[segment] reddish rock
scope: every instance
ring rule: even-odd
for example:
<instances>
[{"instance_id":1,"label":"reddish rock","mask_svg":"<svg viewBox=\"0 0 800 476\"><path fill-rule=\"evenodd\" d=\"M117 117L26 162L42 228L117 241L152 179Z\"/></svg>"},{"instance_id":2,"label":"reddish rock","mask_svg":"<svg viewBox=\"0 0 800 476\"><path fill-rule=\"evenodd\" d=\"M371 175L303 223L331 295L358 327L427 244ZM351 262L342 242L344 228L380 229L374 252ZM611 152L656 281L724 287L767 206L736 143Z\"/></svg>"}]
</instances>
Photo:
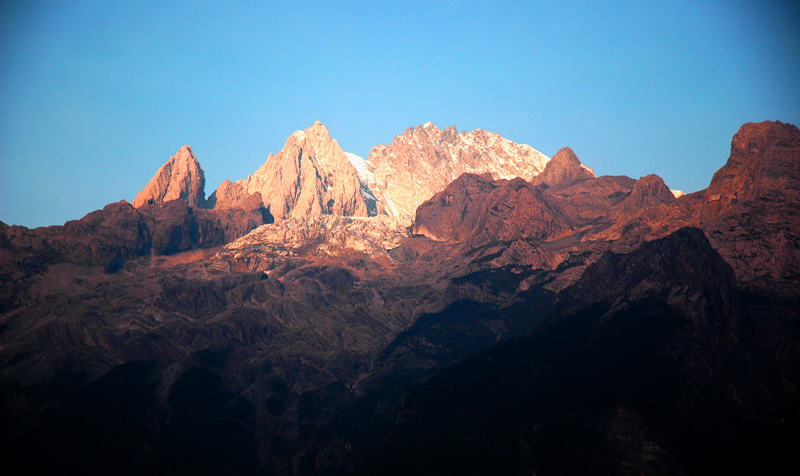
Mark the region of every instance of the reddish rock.
<instances>
[{"instance_id":1,"label":"reddish rock","mask_svg":"<svg viewBox=\"0 0 800 476\"><path fill-rule=\"evenodd\" d=\"M559 150L553 158L549 161L544 169L537 177L532 180L535 185L544 185L548 187L563 187L571 184L577 181L595 178L593 171L582 164L573 151L570 148L566 147Z\"/></svg>"},{"instance_id":2,"label":"reddish rock","mask_svg":"<svg viewBox=\"0 0 800 476\"><path fill-rule=\"evenodd\" d=\"M270 154L266 162L252 175L240 182L247 194L260 193L264 204L277 222L289 217L298 218L325 215L368 216L368 210L357 171L335 139L331 138L327 128L318 121L305 131L297 131L289 137L283 149L275 155Z\"/></svg>"},{"instance_id":3,"label":"reddish rock","mask_svg":"<svg viewBox=\"0 0 800 476\"><path fill-rule=\"evenodd\" d=\"M6 264L18 271L20 276L41 271L54 264L63 263L101 267L107 272L118 272L129 260L144 256L168 255L196 249L221 246L242 236L262 224L270 222L257 194L237 208L222 210L205 210L191 206L179 199L135 208L125 201L109 204L101 210L94 211L79 220L68 221L65 225L30 229L23 227L10 227L1 238L9 252Z\"/></svg>"},{"instance_id":4,"label":"reddish rock","mask_svg":"<svg viewBox=\"0 0 800 476\"><path fill-rule=\"evenodd\" d=\"M373 148L367 161L368 173L367 181L379 204L378 212L394 217L407 226L411 223L418 206L442 190L455 179L466 173L480 174L489 173L496 179L511 179L517 177L529 180L541 171L549 158L527 145L514 143L497 134L478 129L468 133L463 131L459 133L453 125L442 130L429 122L416 128L409 128L401 135L396 136L390 145L380 145Z\"/></svg>"},{"instance_id":5,"label":"reddish rock","mask_svg":"<svg viewBox=\"0 0 800 476\"><path fill-rule=\"evenodd\" d=\"M182 200L193 206L202 206L205 200L205 179L203 170L189 146L185 145L160 168L143 190L139 192L133 202L133 207L138 208L144 205L162 203L173 200Z\"/></svg>"},{"instance_id":6,"label":"reddish rock","mask_svg":"<svg viewBox=\"0 0 800 476\"><path fill-rule=\"evenodd\" d=\"M212 193L207 202L209 208L222 209L229 208L240 207L254 194L249 194L241 183L231 182L225 179L220 185L215 192Z\"/></svg>"},{"instance_id":7,"label":"reddish rock","mask_svg":"<svg viewBox=\"0 0 800 476\"><path fill-rule=\"evenodd\" d=\"M613 212L617 208L629 198L636 181L626 176L602 176L600 177L569 182L569 185L556 186L551 188L546 185L541 187L558 200L559 208L564 215L568 217L573 225L580 226L597 222L597 220L609 217Z\"/></svg>"},{"instance_id":8,"label":"reddish rock","mask_svg":"<svg viewBox=\"0 0 800 476\"><path fill-rule=\"evenodd\" d=\"M667 187L662 178L654 174L651 174L639 179L634 185L629 197L620 204L620 211L624 213L632 213L647 207L670 203L674 201L675 197L671 190Z\"/></svg>"},{"instance_id":9,"label":"reddish rock","mask_svg":"<svg viewBox=\"0 0 800 476\"><path fill-rule=\"evenodd\" d=\"M725 165L715 173L707 190L703 213L705 217L715 216L740 202L750 199L785 199L787 194L795 200L800 194L800 130L794 125L777 122L750 123L743 125L732 140L730 157Z\"/></svg>"},{"instance_id":10,"label":"reddish rock","mask_svg":"<svg viewBox=\"0 0 800 476\"><path fill-rule=\"evenodd\" d=\"M479 175L464 174L449 185L444 191L437 194L418 208L413 231L436 240L465 242L471 249L495 241L511 241L524 238L544 241L560 236L569 231L569 226L553 208L544 193L525 180L520 179L492 181L490 174Z\"/></svg>"},{"instance_id":11,"label":"reddish rock","mask_svg":"<svg viewBox=\"0 0 800 476\"><path fill-rule=\"evenodd\" d=\"M663 203L617 215L615 222L592 238L598 240L613 240L615 245L632 249L643 242L664 236L684 226L700 227L705 232L713 246L733 268L739 280L752 282L760 280L800 280L800 200L800 130L795 126L778 122L765 122L756 124L745 124L733 138L730 157L725 165L716 172L708 189L670 201L661 183L641 188L650 190L650 195Z\"/></svg>"},{"instance_id":12,"label":"reddish rock","mask_svg":"<svg viewBox=\"0 0 800 476\"><path fill-rule=\"evenodd\" d=\"M767 279L800 280L800 130L795 126L778 122L764 122L756 124L745 124L733 138L730 159L714 176L704 198L700 212L701 225L716 249L733 266L738 278L744 280Z\"/></svg>"}]
</instances>

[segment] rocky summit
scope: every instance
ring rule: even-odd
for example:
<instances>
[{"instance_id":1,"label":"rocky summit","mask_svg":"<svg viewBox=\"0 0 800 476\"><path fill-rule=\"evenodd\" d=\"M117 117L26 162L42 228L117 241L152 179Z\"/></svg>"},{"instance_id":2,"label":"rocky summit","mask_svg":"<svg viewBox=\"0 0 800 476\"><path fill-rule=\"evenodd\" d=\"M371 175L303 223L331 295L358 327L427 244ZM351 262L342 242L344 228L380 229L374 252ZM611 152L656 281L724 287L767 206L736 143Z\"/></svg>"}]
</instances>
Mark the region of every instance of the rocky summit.
<instances>
[{"instance_id":1,"label":"rocky summit","mask_svg":"<svg viewBox=\"0 0 800 476\"><path fill-rule=\"evenodd\" d=\"M464 173L482 174L487 173L498 179L511 179L518 176L528 181L542 171L549 158L527 145L514 143L497 134L478 129L471 132L458 132L454 125L441 130L430 122L415 128L409 128L401 135L396 136L389 146L379 145L371 150L367 164L367 183L378 199L382 212L407 225L412 222L417 207Z\"/></svg>"},{"instance_id":2,"label":"rocky summit","mask_svg":"<svg viewBox=\"0 0 800 476\"><path fill-rule=\"evenodd\" d=\"M168 160L130 205L125 199L60 226L32 229L0 223L0 449L7 474L225 474L240 475L499 474L735 474L781 472L793 462L800 435L800 129L775 121L746 124L733 136L730 156L704 190L677 197L660 177L597 176L567 147L549 157L483 129L466 133L425 123L373 148L367 160L346 152L318 121L292 135L248 178L226 180L205 200L203 168L187 145Z\"/></svg>"},{"instance_id":3,"label":"rocky summit","mask_svg":"<svg viewBox=\"0 0 800 476\"><path fill-rule=\"evenodd\" d=\"M205 181L204 172L189 146L185 145L161 167L142 191L134 199L133 206L138 208L144 205L161 203L173 200L182 200L193 206L202 206L205 199Z\"/></svg>"},{"instance_id":4,"label":"rocky summit","mask_svg":"<svg viewBox=\"0 0 800 476\"><path fill-rule=\"evenodd\" d=\"M260 192L265 206L278 221L291 217L296 218L314 217L322 215L368 216L368 207L357 171L335 139L331 138L327 128L318 121L303 131L297 131L289 137L283 149L275 155L270 155L262 166L245 180L239 182L249 194Z\"/></svg>"}]
</instances>

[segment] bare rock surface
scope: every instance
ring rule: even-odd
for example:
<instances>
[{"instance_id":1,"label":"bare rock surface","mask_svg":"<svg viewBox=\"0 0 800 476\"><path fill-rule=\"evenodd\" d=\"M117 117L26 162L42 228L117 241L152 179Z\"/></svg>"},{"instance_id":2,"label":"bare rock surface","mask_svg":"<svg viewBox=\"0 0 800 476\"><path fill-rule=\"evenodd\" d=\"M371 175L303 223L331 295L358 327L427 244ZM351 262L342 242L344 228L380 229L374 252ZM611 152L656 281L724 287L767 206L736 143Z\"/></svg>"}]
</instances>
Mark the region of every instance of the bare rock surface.
<instances>
[{"instance_id":1,"label":"bare rock surface","mask_svg":"<svg viewBox=\"0 0 800 476\"><path fill-rule=\"evenodd\" d=\"M211 195L207 201L209 208L215 208L220 209L252 206L246 204L251 197L257 195L259 204L262 202L260 193L256 192L253 194L248 193L241 183L232 182L228 180L224 180L216 190Z\"/></svg>"},{"instance_id":2,"label":"bare rock surface","mask_svg":"<svg viewBox=\"0 0 800 476\"><path fill-rule=\"evenodd\" d=\"M559 150L547 164L541 173L532 181L538 185L544 185L548 187L556 187L569 185L577 181L594 178L596 178L592 170L582 164L570 147L566 147Z\"/></svg>"},{"instance_id":3,"label":"bare rock surface","mask_svg":"<svg viewBox=\"0 0 800 476\"><path fill-rule=\"evenodd\" d=\"M418 208L413 233L422 234L439 241L468 241L471 247L478 247L493 241L511 241L523 238L546 241L563 235L571 229L564 219L549 204L543 192L527 181L520 179L494 181L489 174L482 175L464 174L446 188Z\"/></svg>"},{"instance_id":4,"label":"bare rock surface","mask_svg":"<svg viewBox=\"0 0 800 476\"><path fill-rule=\"evenodd\" d=\"M185 145L160 168L143 190L138 193L133 202L135 208L150 204L158 204L173 200L182 200L193 206L203 206L205 198L205 178L203 170L189 146Z\"/></svg>"},{"instance_id":5,"label":"bare rock surface","mask_svg":"<svg viewBox=\"0 0 800 476\"><path fill-rule=\"evenodd\" d=\"M335 139L332 139L327 128L318 121L303 131L297 131L289 137L283 149L275 155L270 154L266 161L254 174L239 182L249 194L260 193L264 204L277 222L287 218L317 217L321 215L368 216L369 212L357 171Z\"/></svg>"},{"instance_id":6,"label":"bare rock surface","mask_svg":"<svg viewBox=\"0 0 800 476\"><path fill-rule=\"evenodd\" d=\"M622 216L608 228L600 232L595 238L616 240L621 246L636 247L643 241L664 236L684 226L695 226L703 229L713 246L734 269L738 279L747 281L780 279L797 281L800 262L800 209L796 205L800 200L800 131L796 126L779 122L764 122L744 124L732 140L730 156L725 165L716 172L708 188L670 201L659 184L662 204L645 208L635 213Z\"/></svg>"},{"instance_id":7,"label":"bare rock surface","mask_svg":"<svg viewBox=\"0 0 800 476\"><path fill-rule=\"evenodd\" d=\"M417 207L447 186L451 182L464 173L482 174L489 173L496 179L511 179L517 177L529 180L544 169L548 157L527 145L514 143L497 134L479 129L469 132L458 132L454 125L442 130L429 122L415 128L409 128L401 135L396 136L391 144L375 146L371 151L368 162L368 184L378 200L380 213L384 213L397 219L405 226L411 225Z\"/></svg>"}]
</instances>

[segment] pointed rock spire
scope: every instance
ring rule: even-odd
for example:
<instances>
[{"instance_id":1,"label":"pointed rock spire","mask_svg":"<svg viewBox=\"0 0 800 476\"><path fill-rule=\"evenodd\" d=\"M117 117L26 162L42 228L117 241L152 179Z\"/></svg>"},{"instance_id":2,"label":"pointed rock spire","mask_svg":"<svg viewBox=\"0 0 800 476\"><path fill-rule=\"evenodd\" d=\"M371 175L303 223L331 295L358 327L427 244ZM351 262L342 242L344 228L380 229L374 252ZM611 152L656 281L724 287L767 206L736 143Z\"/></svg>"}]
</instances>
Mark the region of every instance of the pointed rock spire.
<instances>
[{"instance_id":1,"label":"pointed rock spire","mask_svg":"<svg viewBox=\"0 0 800 476\"><path fill-rule=\"evenodd\" d=\"M185 145L160 168L143 190L139 192L133 202L133 206L138 208L145 205L161 203L173 200L182 200L193 206L203 206L205 199L205 194L204 190L205 182L204 172L199 162L188 145Z\"/></svg>"},{"instance_id":2,"label":"pointed rock spire","mask_svg":"<svg viewBox=\"0 0 800 476\"><path fill-rule=\"evenodd\" d=\"M582 164L573 151L568 147L564 147L557 152L549 161L542 172L531 181L538 185L546 185L550 187L564 186L580 180L595 178L595 175L592 170Z\"/></svg>"},{"instance_id":3,"label":"pointed rock spire","mask_svg":"<svg viewBox=\"0 0 800 476\"><path fill-rule=\"evenodd\" d=\"M283 150L274 155L270 155L265 163L246 180L240 182L248 194L260 193L264 204L277 221L290 217L307 217L323 215L368 216L369 211L361 190L361 183L357 171L336 140L331 138L327 127L317 120L313 125L302 131L297 131L288 138Z\"/></svg>"}]
</instances>

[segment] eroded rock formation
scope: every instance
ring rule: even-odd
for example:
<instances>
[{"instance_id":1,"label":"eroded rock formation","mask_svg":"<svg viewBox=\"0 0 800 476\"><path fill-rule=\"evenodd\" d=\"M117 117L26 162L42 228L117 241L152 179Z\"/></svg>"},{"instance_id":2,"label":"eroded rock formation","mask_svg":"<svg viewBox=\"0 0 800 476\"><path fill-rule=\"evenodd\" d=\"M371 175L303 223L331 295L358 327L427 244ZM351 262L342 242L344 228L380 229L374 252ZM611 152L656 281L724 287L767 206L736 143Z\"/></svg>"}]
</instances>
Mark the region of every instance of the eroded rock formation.
<instances>
[{"instance_id":1,"label":"eroded rock formation","mask_svg":"<svg viewBox=\"0 0 800 476\"><path fill-rule=\"evenodd\" d=\"M173 200L182 200L193 206L203 206L205 198L205 178L203 170L188 144L184 146L160 168L143 190L138 193L133 202L133 206L137 208L145 205L162 203Z\"/></svg>"}]
</instances>

